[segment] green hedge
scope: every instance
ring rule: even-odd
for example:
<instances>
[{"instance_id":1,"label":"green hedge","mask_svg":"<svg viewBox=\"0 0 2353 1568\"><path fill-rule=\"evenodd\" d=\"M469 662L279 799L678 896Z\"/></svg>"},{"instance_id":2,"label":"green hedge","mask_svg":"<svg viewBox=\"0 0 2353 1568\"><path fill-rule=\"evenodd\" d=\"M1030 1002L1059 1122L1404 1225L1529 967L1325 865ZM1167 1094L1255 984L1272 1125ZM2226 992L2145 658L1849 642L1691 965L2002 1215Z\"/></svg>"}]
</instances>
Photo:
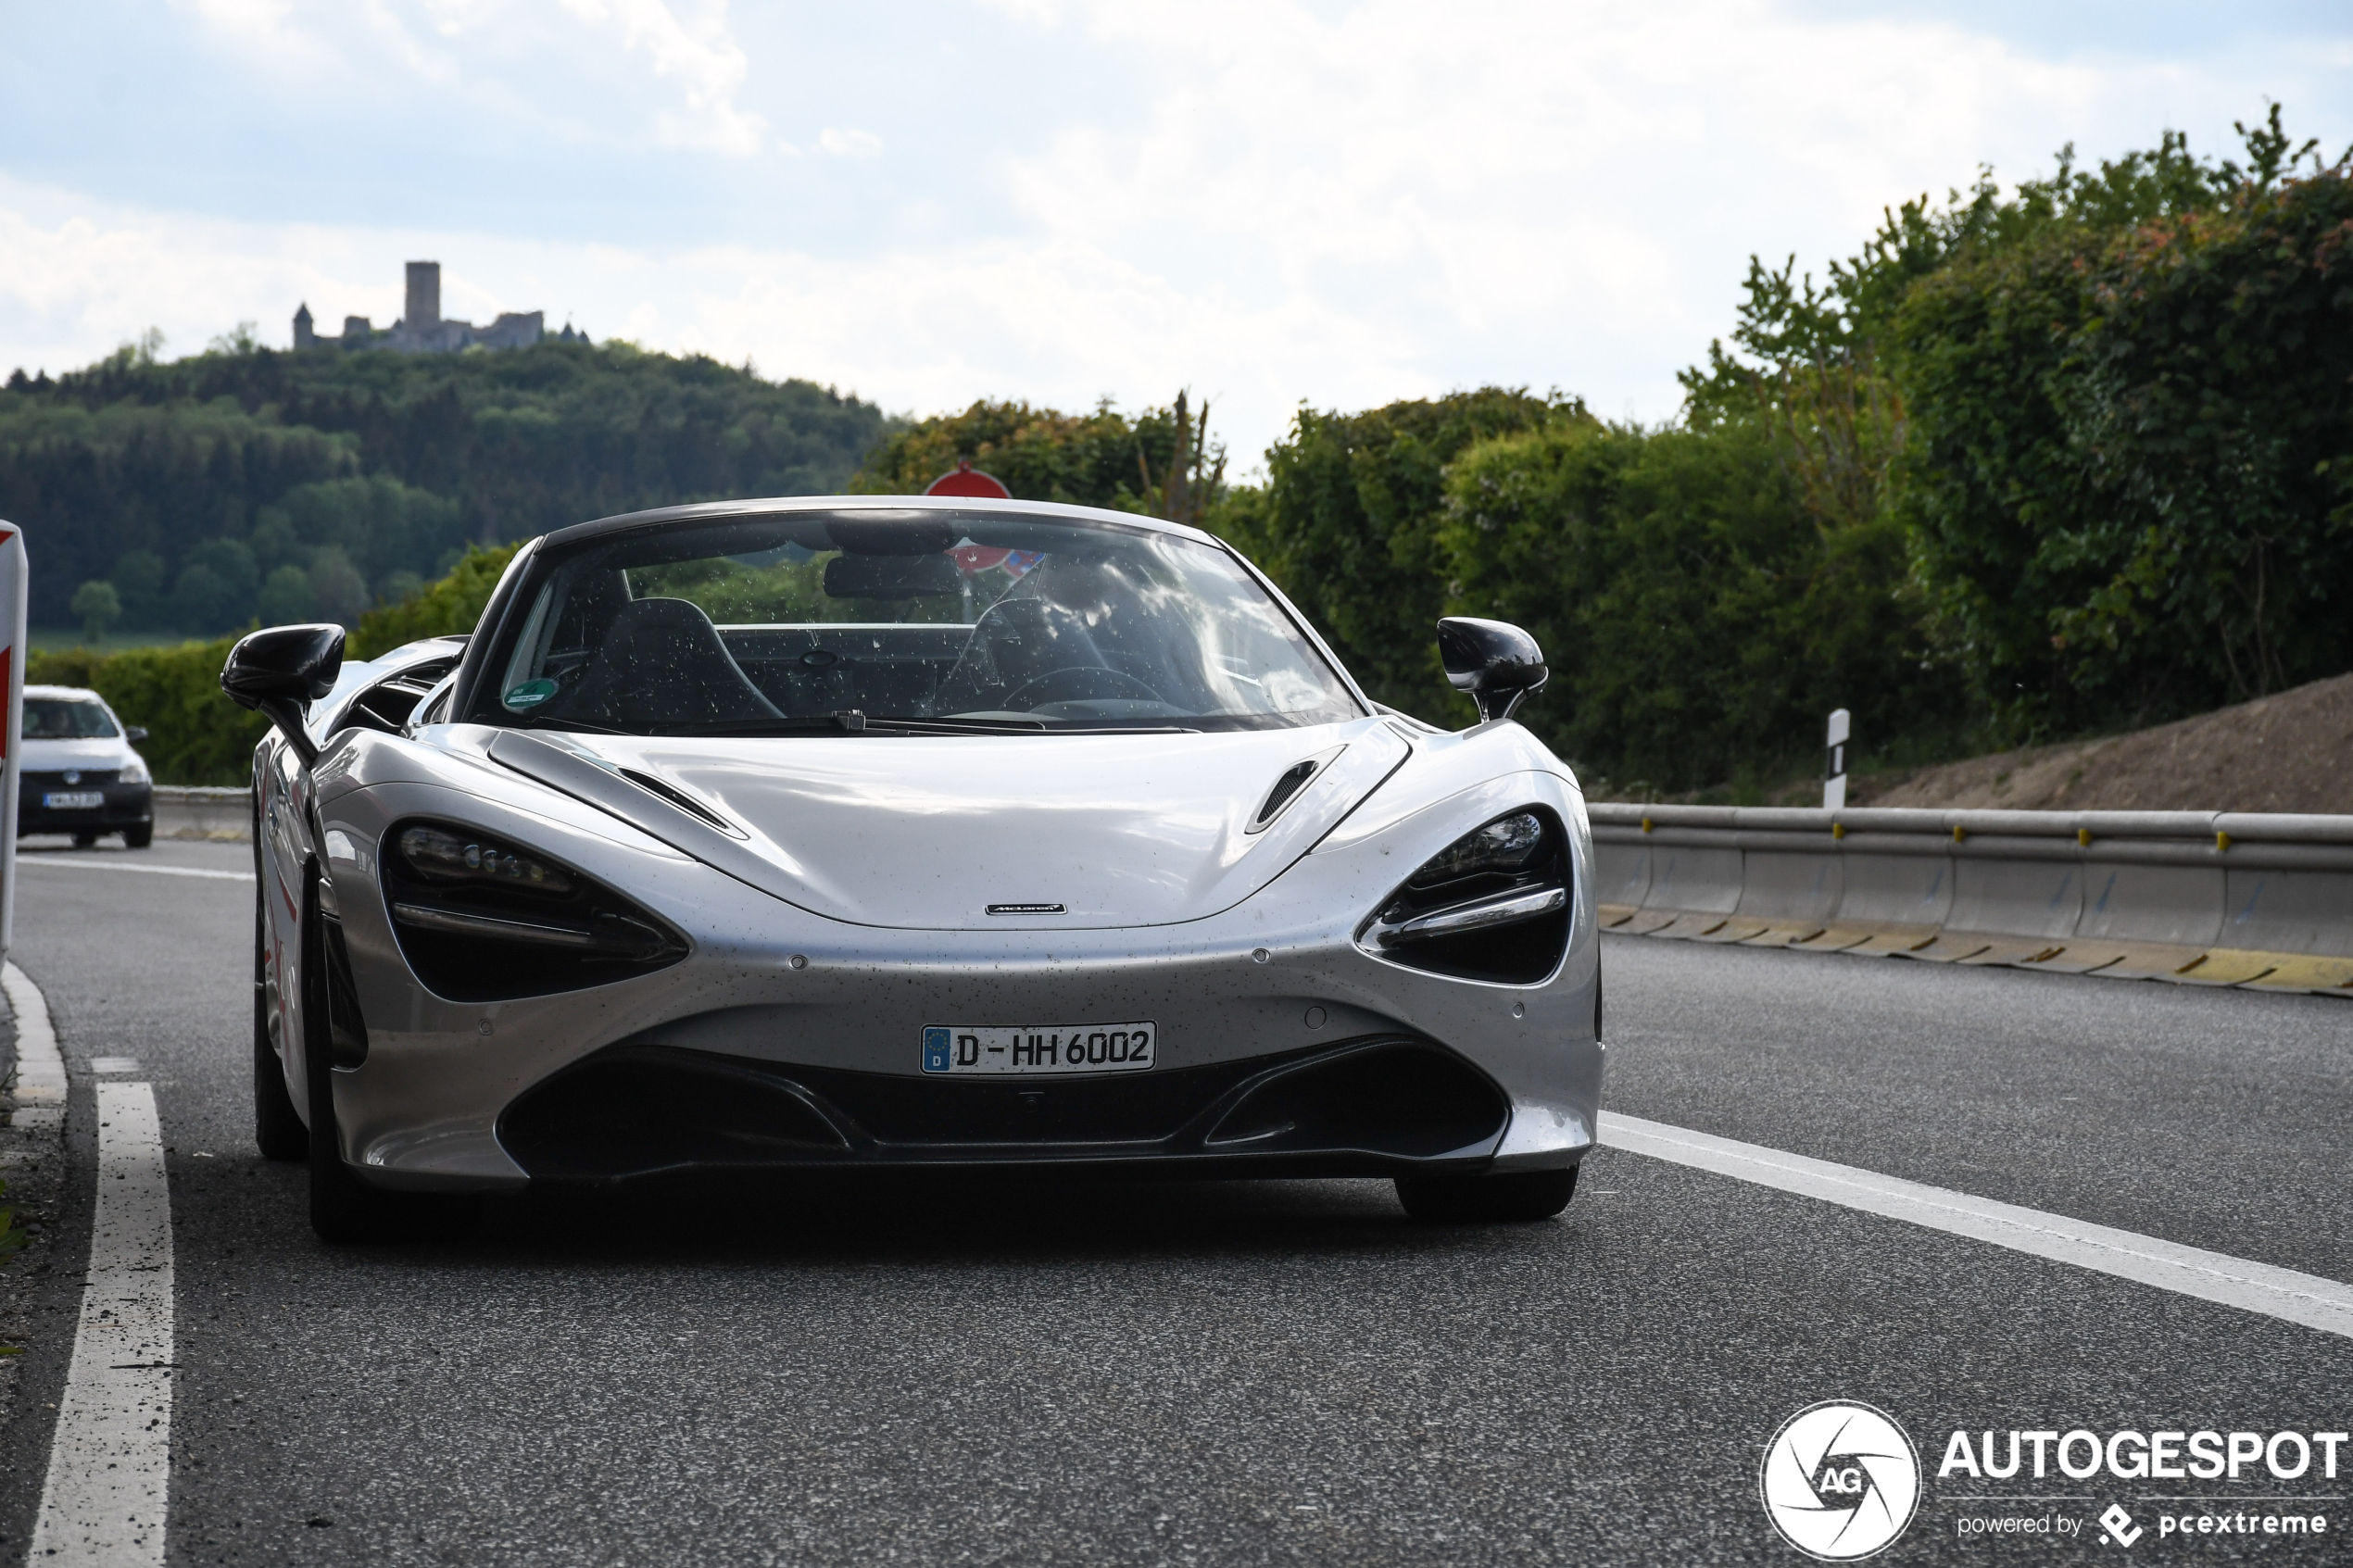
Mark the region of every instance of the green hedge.
<instances>
[{"instance_id":1,"label":"green hedge","mask_svg":"<svg viewBox=\"0 0 2353 1568\"><path fill-rule=\"evenodd\" d=\"M183 785L241 785L249 780L252 750L269 728L267 719L234 706L220 689L220 674L236 637L99 656L83 649L33 654L27 663L27 682L96 689L126 722L149 730L149 739L140 748L158 783ZM347 658L366 659L420 637L471 631L515 546L472 550L451 573L398 605L381 608L364 616L349 639Z\"/></svg>"},{"instance_id":2,"label":"green hedge","mask_svg":"<svg viewBox=\"0 0 2353 1568\"><path fill-rule=\"evenodd\" d=\"M83 686L98 691L127 724L147 728L150 738L139 747L158 783L192 785L238 785L249 780L252 750L269 727L266 719L235 707L220 690L220 672L235 641L233 637L213 642L134 649L102 658L82 650L34 654L27 664L27 683Z\"/></svg>"}]
</instances>

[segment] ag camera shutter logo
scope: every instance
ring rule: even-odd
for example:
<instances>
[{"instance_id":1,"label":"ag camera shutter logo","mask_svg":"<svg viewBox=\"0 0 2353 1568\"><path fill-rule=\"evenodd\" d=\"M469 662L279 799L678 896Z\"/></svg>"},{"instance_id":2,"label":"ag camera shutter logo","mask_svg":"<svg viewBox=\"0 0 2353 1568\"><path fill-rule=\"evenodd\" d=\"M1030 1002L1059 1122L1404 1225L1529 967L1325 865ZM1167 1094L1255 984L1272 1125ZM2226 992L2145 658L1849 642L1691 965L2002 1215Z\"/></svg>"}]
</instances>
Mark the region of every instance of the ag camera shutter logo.
<instances>
[{"instance_id":1,"label":"ag camera shutter logo","mask_svg":"<svg viewBox=\"0 0 2353 1568\"><path fill-rule=\"evenodd\" d=\"M1870 1557L1894 1542L1910 1524L1919 1499L1921 1480L1918 1452L1899 1424L1876 1407L1851 1401L1824 1401L1803 1410L1784 1423L1768 1445L1760 1472L1760 1496L1766 1513L1783 1538L1799 1550L1819 1561L1846 1562Z\"/></svg>"}]
</instances>

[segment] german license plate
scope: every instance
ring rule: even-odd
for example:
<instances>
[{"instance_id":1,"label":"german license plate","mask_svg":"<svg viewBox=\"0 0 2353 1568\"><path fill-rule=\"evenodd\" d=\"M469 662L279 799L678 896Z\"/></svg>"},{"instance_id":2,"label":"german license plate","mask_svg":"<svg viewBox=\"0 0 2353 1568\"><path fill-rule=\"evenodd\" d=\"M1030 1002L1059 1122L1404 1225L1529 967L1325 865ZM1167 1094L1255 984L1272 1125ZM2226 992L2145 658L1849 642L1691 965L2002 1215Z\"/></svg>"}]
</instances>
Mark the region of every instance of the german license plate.
<instances>
[{"instance_id":1,"label":"german license plate","mask_svg":"<svg viewBox=\"0 0 2353 1568\"><path fill-rule=\"evenodd\" d=\"M82 809L102 808L105 804L105 795L99 791L82 791L78 792L45 792L43 797L44 808L50 809Z\"/></svg>"},{"instance_id":2,"label":"german license plate","mask_svg":"<svg viewBox=\"0 0 2353 1568\"><path fill-rule=\"evenodd\" d=\"M1158 1039L1156 1023L1145 1022L1101 1024L995 1026L927 1025L922 1032L921 1060L925 1073L957 1075L1098 1074L1146 1071L1155 1064Z\"/></svg>"}]
</instances>

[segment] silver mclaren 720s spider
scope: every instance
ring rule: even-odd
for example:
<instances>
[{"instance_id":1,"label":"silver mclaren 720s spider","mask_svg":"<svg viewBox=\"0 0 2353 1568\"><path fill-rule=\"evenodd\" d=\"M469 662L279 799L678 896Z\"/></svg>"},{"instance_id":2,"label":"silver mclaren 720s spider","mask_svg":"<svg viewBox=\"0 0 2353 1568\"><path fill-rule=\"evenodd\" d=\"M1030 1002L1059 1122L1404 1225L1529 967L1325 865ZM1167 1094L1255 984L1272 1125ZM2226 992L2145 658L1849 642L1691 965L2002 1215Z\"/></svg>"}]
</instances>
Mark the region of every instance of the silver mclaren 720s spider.
<instances>
[{"instance_id":1,"label":"silver mclaren 720s spider","mask_svg":"<svg viewBox=\"0 0 2353 1568\"><path fill-rule=\"evenodd\" d=\"M237 646L222 685L273 723L256 753L256 1122L265 1154L309 1162L312 1223L331 1241L384 1234L420 1197L817 1170L1020 1168L1077 1184L1119 1176L1388 1176L1418 1218L1537 1219L1559 1212L1593 1143L1604 1057L1590 833L1579 784L1511 712L1547 675L1534 641L1492 621L1441 622L1441 662L1483 721L1448 734L1373 703L1266 577L1212 535L1150 518L1047 504L835 496L694 506L596 521L537 537L516 554L473 630L346 664L338 627L273 627Z\"/></svg>"}]
</instances>

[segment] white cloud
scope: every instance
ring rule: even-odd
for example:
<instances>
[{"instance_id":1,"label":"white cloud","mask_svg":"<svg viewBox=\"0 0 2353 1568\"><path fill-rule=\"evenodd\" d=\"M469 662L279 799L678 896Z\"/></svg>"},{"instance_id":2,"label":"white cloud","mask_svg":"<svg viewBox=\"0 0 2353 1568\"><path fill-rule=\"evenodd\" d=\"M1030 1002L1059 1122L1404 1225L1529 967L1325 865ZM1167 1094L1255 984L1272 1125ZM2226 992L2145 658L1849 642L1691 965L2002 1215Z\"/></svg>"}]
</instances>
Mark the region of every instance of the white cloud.
<instances>
[{"instance_id":1,"label":"white cloud","mask_svg":"<svg viewBox=\"0 0 2353 1568\"><path fill-rule=\"evenodd\" d=\"M856 158L870 158L879 156L885 148L882 140L872 132L855 129L840 129L828 127L820 132L819 144L823 151L837 156Z\"/></svg>"},{"instance_id":2,"label":"white cloud","mask_svg":"<svg viewBox=\"0 0 2353 1568\"><path fill-rule=\"evenodd\" d=\"M421 82L544 126L566 125L575 132L608 140L641 115L656 144L749 157L766 144L764 119L740 103L750 64L731 29L726 0L178 0L226 40L283 71L327 73L381 93L383 67L394 63Z\"/></svg>"},{"instance_id":3,"label":"white cloud","mask_svg":"<svg viewBox=\"0 0 2353 1568\"><path fill-rule=\"evenodd\" d=\"M647 56L657 77L678 82L686 99L683 108L661 116L661 132L671 144L702 146L738 156L749 156L760 149L765 121L736 105L749 69L748 57L728 31L726 0L683 1L675 6L660 0L561 0L564 9L585 24L619 37L624 49Z\"/></svg>"},{"instance_id":4,"label":"white cloud","mask_svg":"<svg viewBox=\"0 0 2353 1568\"><path fill-rule=\"evenodd\" d=\"M914 84L903 41L875 29L817 59L692 0L369 0L351 9L283 0L185 0L257 51L314 49L353 72L389 56L420 86L492 106L548 169L577 170L576 143L667 143L726 184L691 230L668 220L668 165L614 178L605 245L496 233L497 216L435 226L427 199L369 228L220 222L0 180L0 364L82 364L153 321L187 347L249 316L276 342L298 297L322 319L397 313L401 259L438 255L452 315L540 307L607 332L849 386L895 408L929 412L991 394L1082 406L1100 395L1157 404L1183 384L1218 398L1219 423L1245 461L1281 432L1298 400L1347 408L1491 382L1582 392L1604 413L1663 420L1678 406L1674 373L1729 329L1747 255L1797 252L1809 268L1856 247L1887 205L1968 181L1982 161L2010 178L2042 170L2061 142L2109 155L2181 126L2208 153L2269 94L2289 103L2291 127L2341 147L2353 132L2353 61L2341 41L2293 53L2261 44L2146 56L2050 57L1965 26L1929 19L1807 19L1767 0L1664 0L1638 8L1587 0L1368 0L1343 9L1280 0L1000 0L939 82L988 84L965 99ZM862 82L908 83L887 122Z\"/></svg>"}]
</instances>

